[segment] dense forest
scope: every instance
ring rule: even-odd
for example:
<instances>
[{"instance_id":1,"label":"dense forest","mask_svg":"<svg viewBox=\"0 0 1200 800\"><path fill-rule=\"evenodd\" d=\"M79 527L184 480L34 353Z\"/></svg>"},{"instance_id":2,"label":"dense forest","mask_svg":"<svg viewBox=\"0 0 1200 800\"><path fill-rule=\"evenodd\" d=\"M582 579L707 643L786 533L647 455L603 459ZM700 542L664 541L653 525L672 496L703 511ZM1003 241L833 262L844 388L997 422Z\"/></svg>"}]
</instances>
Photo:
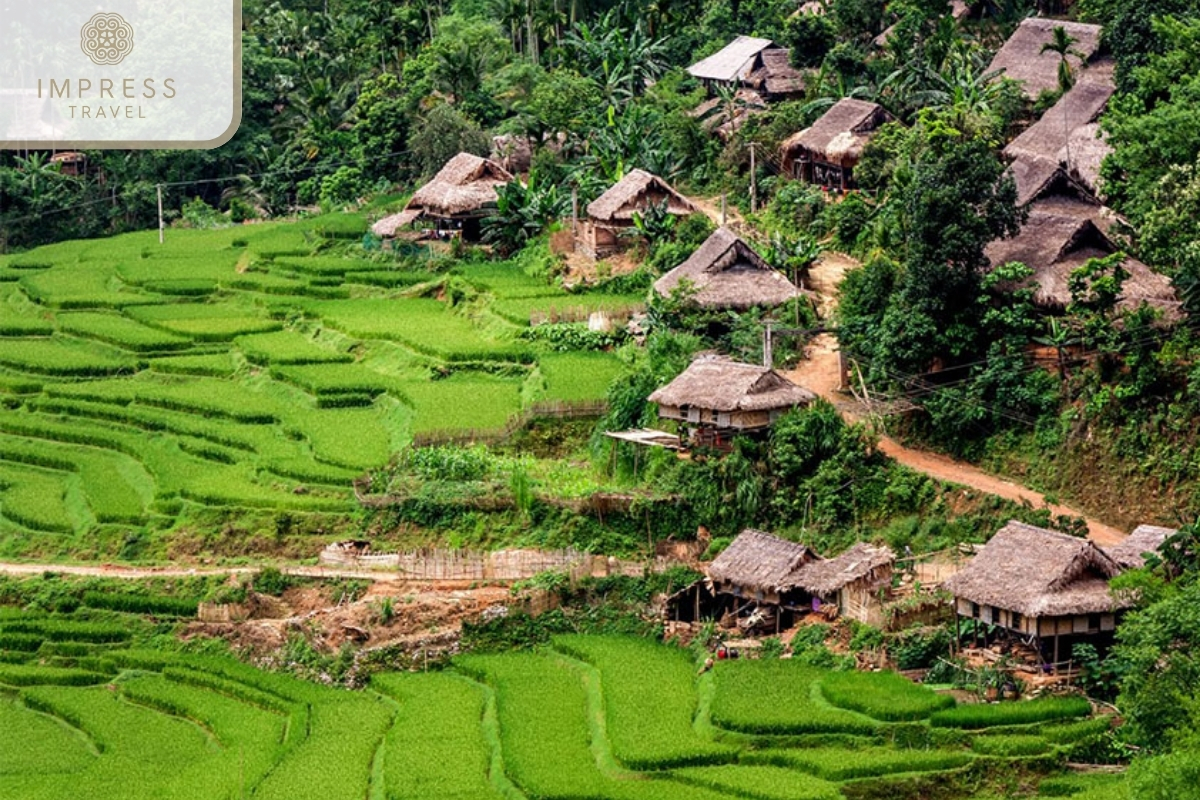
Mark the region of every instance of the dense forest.
<instances>
[{"instance_id":1,"label":"dense forest","mask_svg":"<svg viewBox=\"0 0 1200 800\"><path fill-rule=\"evenodd\" d=\"M822 13L799 13L795 0L657 0L645 3L574 0L469 0L381 3L362 0L244 2L244 106L242 126L229 145L206 152L92 151L81 175L67 175L42 152L0 153L0 253L157 226L156 185L165 186L168 221L196 227L401 200L459 151L487 155L502 136L534 142L528 179L505 189L486 240L505 254L537 249L551 223L638 167L699 196L728 198L771 246L772 264L803 271L823 249L851 254L864 265L847 275L833 328L872 392L914 403L922 411L900 424L901 435L986 465L1124 522L1149 520L1183 526L1160 564L1121 579L1142 594L1142 606L1123 627L1113 658L1093 665L1093 691L1117 701L1129 723L1112 743L1121 757L1140 752L1132 772L1135 798L1198 798L1200 759L1197 639L1200 586L1200 431L1200 361L1200 15L1193 0L983 0L960 22L946 0L831 0ZM1022 19L1036 12L1103 25L1101 48L1114 60L1116 89L1099 124L1113 150L1101 168L1101 186L1122 251L1090 259L1070 276L1069 299L1054 315L1037 306L1024 263L990 264L986 246L1014 235L1029 220L1001 150L1074 85L1073 41L1065 31L1049 46L1061 59L1057 87L1027 98L1015 82L987 69L993 55ZM929 503L929 487L888 471L866 431L844 425L831 406L788 419L767 445L738 445L727 459L685 466L651 463L643 476L691 500L691 512L723 536L743 527L858 526L861 513L918 511ZM724 320L720 337L690 311L669 301L652 304L648 337L609 392L608 428L639 426L655 419L645 396L679 372L695 351L713 346L755 361L763 320L752 314ZM742 34L787 44L793 65L810 71L803 96L774 104L717 138L692 112L709 94L684 68ZM774 155L785 138L811 124L841 98L870 99L891 115L855 168L859 189L832 203L821 188L785 179ZM638 221L648 242L642 266L621 287L643 290L705 240L710 228L649 218ZM1179 301L1174 313L1121 302L1128 254L1170 279ZM1057 356L1052 369L1029 358L1030 342ZM735 92L718 92L721 108L733 119L741 101ZM809 308L784 311L806 327L818 324Z\"/></svg>"}]
</instances>

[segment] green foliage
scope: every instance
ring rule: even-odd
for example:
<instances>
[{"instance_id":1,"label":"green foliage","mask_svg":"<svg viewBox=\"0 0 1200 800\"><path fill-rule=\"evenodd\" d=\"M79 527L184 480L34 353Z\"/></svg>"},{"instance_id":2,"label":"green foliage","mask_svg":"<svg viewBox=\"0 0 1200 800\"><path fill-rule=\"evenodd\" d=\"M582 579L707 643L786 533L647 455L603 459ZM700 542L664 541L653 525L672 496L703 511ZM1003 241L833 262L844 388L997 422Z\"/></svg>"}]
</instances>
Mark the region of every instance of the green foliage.
<instances>
[{"instance_id":1,"label":"green foliage","mask_svg":"<svg viewBox=\"0 0 1200 800\"><path fill-rule=\"evenodd\" d=\"M895 673L889 672L867 673L845 672L830 674L821 679L820 686L823 696L833 705L862 713L883 721L908 721L924 719L938 711L953 707L955 703L952 695L938 694Z\"/></svg>"},{"instance_id":2,"label":"green foliage","mask_svg":"<svg viewBox=\"0 0 1200 800\"><path fill-rule=\"evenodd\" d=\"M1043 736L1028 734L992 734L973 737L971 746L973 750L979 754L1009 758L1039 755L1044 753L1050 748L1047 740Z\"/></svg>"},{"instance_id":3,"label":"green foliage","mask_svg":"<svg viewBox=\"0 0 1200 800\"><path fill-rule=\"evenodd\" d=\"M688 785L710 789L724 794L728 793L738 796L751 796L765 800L836 800L842 796L835 786L823 780L803 775L771 765L727 765L673 770L672 777Z\"/></svg>"},{"instance_id":4,"label":"green foliage","mask_svg":"<svg viewBox=\"0 0 1200 800\"><path fill-rule=\"evenodd\" d=\"M871 734L877 725L864 717L829 706L821 697L819 685L824 672L793 660L744 660L719 662L714 671L715 692L712 704L712 720L715 725L740 732L766 734L851 733Z\"/></svg>"},{"instance_id":5,"label":"green foliage","mask_svg":"<svg viewBox=\"0 0 1200 800\"><path fill-rule=\"evenodd\" d=\"M972 762L971 754L960 751L934 750L910 750L875 747L852 749L837 747L806 747L793 750L769 749L753 753L746 760L764 764L772 764L806 772L826 780L837 781L874 777L896 773L931 772L956 769Z\"/></svg>"},{"instance_id":6,"label":"green foliage","mask_svg":"<svg viewBox=\"0 0 1200 800\"><path fill-rule=\"evenodd\" d=\"M93 591L83 594L82 604L87 607L131 613L186 617L196 616L198 605L196 601L176 597L126 593L98 592Z\"/></svg>"}]
</instances>

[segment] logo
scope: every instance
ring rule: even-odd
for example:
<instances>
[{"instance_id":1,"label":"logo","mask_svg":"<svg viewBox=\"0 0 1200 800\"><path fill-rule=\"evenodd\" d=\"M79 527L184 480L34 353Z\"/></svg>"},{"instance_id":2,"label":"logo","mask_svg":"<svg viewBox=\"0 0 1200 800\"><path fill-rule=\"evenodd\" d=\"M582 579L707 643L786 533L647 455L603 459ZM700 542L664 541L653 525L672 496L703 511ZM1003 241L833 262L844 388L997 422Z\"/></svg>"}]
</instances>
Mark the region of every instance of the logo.
<instances>
[{"instance_id":1,"label":"logo","mask_svg":"<svg viewBox=\"0 0 1200 800\"><path fill-rule=\"evenodd\" d=\"M134 34L133 27L117 13L97 13L81 28L81 49L96 65L105 66L117 65L132 51Z\"/></svg>"}]
</instances>

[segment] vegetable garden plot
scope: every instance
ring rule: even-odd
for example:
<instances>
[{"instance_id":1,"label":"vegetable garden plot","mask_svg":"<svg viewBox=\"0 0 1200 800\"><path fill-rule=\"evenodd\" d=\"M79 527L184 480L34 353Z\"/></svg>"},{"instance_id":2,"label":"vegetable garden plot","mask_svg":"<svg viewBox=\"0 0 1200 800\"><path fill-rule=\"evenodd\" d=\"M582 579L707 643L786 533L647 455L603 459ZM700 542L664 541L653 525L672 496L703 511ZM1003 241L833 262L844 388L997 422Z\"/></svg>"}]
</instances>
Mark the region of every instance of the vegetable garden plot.
<instances>
[{"instance_id":1,"label":"vegetable garden plot","mask_svg":"<svg viewBox=\"0 0 1200 800\"><path fill-rule=\"evenodd\" d=\"M448 674L430 673L426 674L385 674L372 679L372 687L395 699L401 705L394 724L388 733L383 757L387 800L425 800L429 798L454 798L458 800L500 800L504 797L488 779L492 754L481 727L485 706L485 696L482 688L459 677Z\"/></svg>"},{"instance_id":2,"label":"vegetable garden plot","mask_svg":"<svg viewBox=\"0 0 1200 800\"><path fill-rule=\"evenodd\" d=\"M700 739L693 725L697 702L694 665L689 653L649 641L625 637L563 636L553 640L556 649L594 665L600 672L608 735L616 758L632 770L655 770L679 766L717 763L734 759L736 749Z\"/></svg>"}]
</instances>

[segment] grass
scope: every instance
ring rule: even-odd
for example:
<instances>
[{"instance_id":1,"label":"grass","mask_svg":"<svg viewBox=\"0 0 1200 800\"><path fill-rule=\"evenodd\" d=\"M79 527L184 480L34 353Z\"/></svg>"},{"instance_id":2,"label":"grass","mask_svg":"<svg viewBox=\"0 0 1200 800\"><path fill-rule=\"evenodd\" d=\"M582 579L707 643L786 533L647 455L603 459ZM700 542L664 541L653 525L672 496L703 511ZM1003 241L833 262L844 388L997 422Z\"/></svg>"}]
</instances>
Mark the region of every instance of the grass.
<instances>
[{"instance_id":1,"label":"grass","mask_svg":"<svg viewBox=\"0 0 1200 800\"><path fill-rule=\"evenodd\" d=\"M952 696L936 693L893 672L864 673L860 672L829 673L820 682L821 693L832 705L859 712L882 721L910 721L928 718L935 712L953 707L955 702Z\"/></svg>"},{"instance_id":2,"label":"grass","mask_svg":"<svg viewBox=\"0 0 1200 800\"><path fill-rule=\"evenodd\" d=\"M682 766L718 763L733 759L736 749L702 740L693 725L697 704L694 663L688 652L647 641L627 637L564 636L554 639L554 648L595 666L600 672L607 728L615 757L628 768L638 770L656 770Z\"/></svg>"},{"instance_id":3,"label":"grass","mask_svg":"<svg viewBox=\"0 0 1200 800\"><path fill-rule=\"evenodd\" d=\"M719 662L714 669L715 690L711 713L713 724L739 732L760 734L873 733L878 725L864 717L828 705L821 696L819 685L826 672L789 660L740 660Z\"/></svg>"},{"instance_id":4,"label":"grass","mask_svg":"<svg viewBox=\"0 0 1200 800\"><path fill-rule=\"evenodd\" d=\"M1085 697L1050 697L1024 701L993 704L968 704L937 712L932 716L931 721L934 726L979 729L1002 726L1027 725L1086 716L1091 713L1091 705Z\"/></svg>"}]
</instances>

